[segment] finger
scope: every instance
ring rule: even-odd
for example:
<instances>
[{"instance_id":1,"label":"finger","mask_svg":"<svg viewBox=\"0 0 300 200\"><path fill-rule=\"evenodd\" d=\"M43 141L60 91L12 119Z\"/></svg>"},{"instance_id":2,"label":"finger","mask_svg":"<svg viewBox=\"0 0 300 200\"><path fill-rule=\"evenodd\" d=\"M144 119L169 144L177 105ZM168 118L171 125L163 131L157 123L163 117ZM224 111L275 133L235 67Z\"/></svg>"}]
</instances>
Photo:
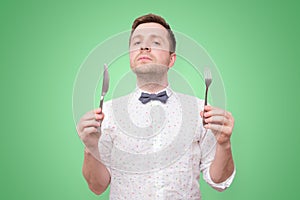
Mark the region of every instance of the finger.
<instances>
[{"instance_id":1,"label":"finger","mask_svg":"<svg viewBox=\"0 0 300 200\"><path fill-rule=\"evenodd\" d=\"M221 109L212 109L210 110L205 112L204 115L205 117L209 117L215 115L225 115L225 111Z\"/></svg>"},{"instance_id":2,"label":"finger","mask_svg":"<svg viewBox=\"0 0 300 200\"><path fill-rule=\"evenodd\" d=\"M206 124L204 127L207 129L209 129L215 134L220 133L225 134L230 136L232 132L232 127L230 126L221 125L217 124L213 124L209 123L210 124Z\"/></svg>"},{"instance_id":3,"label":"finger","mask_svg":"<svg viewBox=\"0 0 300 200\"><path fill-rule=\"evenodd\" d=\"M100 126L100 122L93 120L86 120L88 121L83 121L80 123L78 127L80 132L84 131L85 128L92 127L98 127Z\"/></svg>"},{"instance_id":4,"label":"finger","mask_svg":"<svg viewBox=\"0 0 300 200\"><path fill-rule=\"evenodd\" d=\"M93 110L86 113L80 120L83 121L94 119L99 120L101 120L99 119L105 117L103 116L104 117L97 116L103 114L101 108L97 108Z\"/></svg>"},{"instance_id":5,"label":"finger","mask_svg":"<svg viewBox=\"0 0 300 200\"><path fill-rule=\"evenodd\" d=\"M205 105L204 108L205 113L207 111L208 111L220 109L220 108L209 105Z\"/></svg>"},{"instance_id":6,"label":"finger","mask_svg":"<svg viewBox=\"0 0 300 200\"><path fill-rule=\"evenodd\" d=\"M205 108L206 109L210 111L211 110L223 110L223 109L209 105L206 105Z\"/></svg>"},{"instance_id":7,"label":"finger","mask_svg":"<svg viewBox=\"0 0 300 200\"><path fill-rule=\"evenodd\" d=\"M214 133L218 133L222 131L224 125L220 125L214 124L208 123L210 124L206 124L203 126L207 129L208 129L212 130Z\"/></svg>"},{"instance_id":8,"label":"finger","mask_svg":"<svg viewBox=\"0 0 300 200\"><path fill-rule=\"evenodd\" d=\"M92 134L97 134L94 136L96 136L100 134L96 128L94 127L87 127L89 128L85 128L83 132L80 133L82 134L79 134L80 137L83 142L86 143Z\"/></svg>"},{"instance_id":9,"label":"finger","mask_svg":"<svg viewBox=\"0 0 300 200\"><path fill-rule=\"evenodd\" d=\"M209 108L206 106L205 106L204 110L200 112L200 116L203 117L204 113L205 113L211 110L211 108L207 109Z\"/></svg>"},{"instance_id":10,"label":"finger","mask_svg":"<svg viewBox=\"0 0 300 200\"><path fill-rule=\"evenodd\" d=\"M103 111L102 110L101 108L98 108L94 109L94 111L95 114L99 114Z\"/></svg>"},{"instance_id":11,"label":"finger","mask_svg":"<svg viewBox=\"0 0 300 200\"><path fill-rule=\"evenodd\" d=\"M206 112L212 110L213 108L213 107L209 105L205 105L204 108L205 113Z\"/></svg>"},{"instance_id":12,"label":"finger","mask_svg":"<svg viewBox=\"0 0 300 200\"><path fill-rule=\"evenodd\" d=\"M200 114L200 115L203 119L203 113L205 112L201 111Z\"/></svg>"},{"instance_id":13,"label":"finger","mask_svg":"<svg viewBox=\"0 0 300 200\"><path fill-rule=\"evenodd\" d=\"M83 133L87 135L88 134L97 133L98 131L99 130L95 127L86 127L85 129L84 127Z\"/></svg>"},{"instance_id":14,"label":"finger","mask_svg":"<svg viewBox=\"0 0 300 200\"><path fill-rule=\"evenodd\" d=\"M95 114L93 109L92 111L90 111L84 114L81 118L79 122L90 120L95 118Z\"/></svg>"},{"instance_id":15,"label":"finger","mask_svg":"<svg viewBox=\"0 0 300 200\"><path fill-rule=\"evenodd\" d=\"M96 121L100 121L104 119L104 113L100 113L102 114L95 114L95 119Z\"/></svg>"},{"instance_id":16,"label":"finger","mask_svg":"<svg viewBox=\"0 0 300 200\"><path fill-rule=\"evenodd\" d=\"M224 110L220 109L211 109L211 110L204 113L204 117L208 118L209 117L217 115L219 116L223 116L227 118L230 118L231 115L232 114Z\"/></svg>"},{"instance_id":17,"label":"finger","mask_svg":"<svg viewBox=\"0 0 300 200\"><path fill-rule=\"evenodd\" d=\"M227 118L223 116L218 116L219 115L215 116L212 116L208 118L206 118L204 119L206 123L218 124L222 125L226 125L230 123L230 122Z\"/></svg>"}]
</instances>

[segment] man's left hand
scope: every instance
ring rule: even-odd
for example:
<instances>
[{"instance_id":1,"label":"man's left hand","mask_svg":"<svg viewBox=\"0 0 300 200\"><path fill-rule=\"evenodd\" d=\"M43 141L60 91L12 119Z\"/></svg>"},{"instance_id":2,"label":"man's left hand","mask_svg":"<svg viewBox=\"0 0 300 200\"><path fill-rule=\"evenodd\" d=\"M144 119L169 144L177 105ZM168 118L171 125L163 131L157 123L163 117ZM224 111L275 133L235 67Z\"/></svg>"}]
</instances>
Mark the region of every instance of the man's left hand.
<instances>
[{"instance_id":1,"label":"man's left hand","mask_svg":"<svg viewBox=\"0 0 300 200\"><path fill-rule=\"evenodd\" d=\"M214 107L208 105L204 107L204 119L205 123L204 128L209 129L213 132L215 136L217 141L220 145L225 144L230 142L230 137L231 137L234 125L234 119L231 113L225 110L224 110ZM203 119L203 112L202 110L200 114Z\"/></svg>"}]
</instances>

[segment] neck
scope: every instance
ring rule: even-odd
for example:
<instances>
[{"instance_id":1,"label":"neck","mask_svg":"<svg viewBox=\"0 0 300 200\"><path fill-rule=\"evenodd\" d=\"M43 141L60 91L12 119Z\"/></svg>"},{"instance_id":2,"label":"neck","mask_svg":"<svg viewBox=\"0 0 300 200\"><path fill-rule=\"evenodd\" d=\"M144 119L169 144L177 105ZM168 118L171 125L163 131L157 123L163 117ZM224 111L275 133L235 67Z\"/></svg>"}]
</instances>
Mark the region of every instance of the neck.
<instances>
[{"instance_id":1,"label":"neck","mask_svg":"<svg viewBox=\"0 0 300 200\"><path fill-rule=\"evenodd\" d=\"M167 73L169 68L167 66L154 64L148 64L150 65L145 65L135 68L134 71L136 75L137 79L137 86L141 89L150 93L155 93L161 90L162 90L168 86L168 80Z\"/></svg>"},{"instance_id":2,"label":"neck","mask_svg":"<svg viewBox=\"0 0 300 200\"><path fill-rule=\"evenodd\" d=\"M140 89L150 93L157 93L157 92L162 90L166 88L168 86L168 82L167 79L164 79L160 81L145 81L145 79L141 79L137 78L137 85Z\"/></svg>"}]
</instances>

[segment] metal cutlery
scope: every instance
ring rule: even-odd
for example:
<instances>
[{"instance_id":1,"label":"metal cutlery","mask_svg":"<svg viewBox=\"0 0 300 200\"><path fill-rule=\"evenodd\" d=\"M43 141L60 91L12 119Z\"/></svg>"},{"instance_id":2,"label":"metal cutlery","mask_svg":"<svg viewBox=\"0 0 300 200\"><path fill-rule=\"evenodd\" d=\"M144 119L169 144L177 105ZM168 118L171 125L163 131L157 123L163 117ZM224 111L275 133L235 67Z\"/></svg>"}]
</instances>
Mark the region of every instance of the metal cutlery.
<instances>
[{"instance_id":1,"label":"metal cutlery","mask_svg":"<svg viewBox=\"0 0 300 200\"><path fill-rule=\"evenodd\" d=\"M109 79L108 68L107 64L104 64L103 78L102 89L100 101L99 107L100 107L102 111L103 105L104 97L106 94L108 90L109 86Z\"/></svg>"},{"instance_id":2,"label":"metal cutlery","mask_svg":"<svg viewBox=\"0 0 300 200\"><path fill-rule=\"evenodd\" d=\"M204 76L206 88L205 95L205 99L204 106L208 105L207 104L208 89L212 82L212 78L211 71L210 72L209 68L205 68L204 71ZM204 120L204 112L203 114L203 125L205 125L206 124Z\"/></svg>"}]
</instances>

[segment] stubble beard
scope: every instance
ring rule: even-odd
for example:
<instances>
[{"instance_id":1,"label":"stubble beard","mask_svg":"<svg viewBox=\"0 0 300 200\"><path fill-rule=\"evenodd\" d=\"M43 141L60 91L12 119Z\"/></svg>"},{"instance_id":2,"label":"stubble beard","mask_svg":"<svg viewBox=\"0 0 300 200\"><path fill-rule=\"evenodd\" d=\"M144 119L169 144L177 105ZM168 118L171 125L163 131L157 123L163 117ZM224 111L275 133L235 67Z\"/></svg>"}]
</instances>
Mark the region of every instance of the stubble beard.
<instances>
[{"instance_id":1,"label":"stubble beard","mask_svg":"<svg viewBox=\"0 0 300 200\"><path fill-rule=\"evenodd\" d=\"M149 90L154 90L163 88L167 86L168 85L167 74L169 67L165 65L158 64L152 63L148 63L150 64L144 64L133 68L132 71L136 74L137 78L137 83L138 87L142 88L146 88Z\"/></svg>"}]
</instances>

